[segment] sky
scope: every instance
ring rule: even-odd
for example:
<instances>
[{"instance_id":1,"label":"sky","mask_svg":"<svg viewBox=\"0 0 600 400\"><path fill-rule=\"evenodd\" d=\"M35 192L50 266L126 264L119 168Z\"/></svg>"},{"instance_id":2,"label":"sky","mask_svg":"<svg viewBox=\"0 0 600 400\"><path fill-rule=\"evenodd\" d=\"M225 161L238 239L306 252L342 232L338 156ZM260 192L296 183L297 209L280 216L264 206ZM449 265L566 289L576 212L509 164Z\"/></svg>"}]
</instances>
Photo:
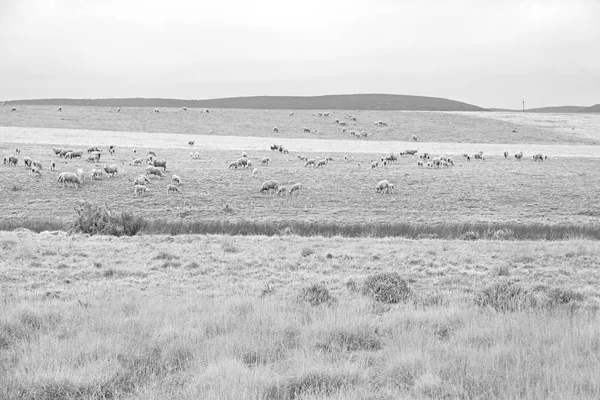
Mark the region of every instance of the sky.
<instances>
[{"instance_id":1,"label":"sky","mask_svg":"<svg viewBox=\"0 0 600 400\"><path fill-rule=\"evenodd\" d=\"M480 106L519 109L524 98L527 108L560 105L591 105L600 103L600 0L527 1L509 0L252 0L0 0L0 100L44 98L103 98L144 97L193 99L267 95L306 96L330 94L375 93L405 94L448 98Z\"/></svg>"}]
</instances>

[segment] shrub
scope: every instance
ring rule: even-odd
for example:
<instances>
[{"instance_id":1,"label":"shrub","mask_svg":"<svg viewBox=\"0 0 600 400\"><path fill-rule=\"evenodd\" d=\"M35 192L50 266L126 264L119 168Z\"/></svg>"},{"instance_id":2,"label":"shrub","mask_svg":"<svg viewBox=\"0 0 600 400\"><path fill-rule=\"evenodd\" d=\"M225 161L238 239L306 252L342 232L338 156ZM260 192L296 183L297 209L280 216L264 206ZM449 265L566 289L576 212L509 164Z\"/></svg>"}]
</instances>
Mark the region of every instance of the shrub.
<instances>
[{"instance_id":1,"label":"shrub","mask_svg":"<svg viewBox=\"0 0 600 400\"><path fill-rule=\"evenodd\" d=\"M409 299L410 291L405 281L401 278L399 274L395 272L390 273L382 273L370 276L365 281L362 288L362 293L373 298L378 301L390 304L398 303Z\"/></svg>"},{"instance_id":2,"label":"shrub","mask_svg":"<svg viewBox=\"0 0 600 400\"><path fill-rule=\"evenodd\" d=\"M317 342L316 347L321 350L328 352L335 351L353 352L354 351L374 351L382 349L381 339L372 329L367 326L357 326L350 328L340 328L324 333L321 339Z\"/></svg>"},{"instance_id":3,"label":"shrub","mask_svg":"<svg viewBox=\"0 0 600 400\"><path fill-rule=\"evenodd\" d=\"M460 239L463 240L477 240L479 239L479 235L478 232L470 231L468 231L461 235Z\"/></svg>"},{"instance_id":4,"label":"shrub","mask_svg":"<svg viewBox=\"0 0 600 400\"><path fill-rule=\"evenodd\" d=\"M514 311L521 310L535 306L535 299L530 293L521 287L505 280L495 283L485 288L476 295L475 302L478 306L485 307L490 307L498 311Z\"/></svg>"},{"instance_id":5,"label":"shrub","mask_svg":"<svg viewBox=\"0 0 600 400\"><path fill-rule=\"evenodd\" d=\"M308 303L312 306L318 306L322 304L326 304L330 305L336 302L336 299L330 293L328 289L324 286L320 284L314 284L308 287L303 288L299 295L300 300Z\"/></svg>"},{"instance_id":6,"label":"shrub","mask_svg":"<svg viewBox=\"0 0 600 400\"><path fill-rule=\"evenodd\" d=\"M567 304L573 301L584 301L584 296L580 293L570 289L558 288L553 288L547 293L551 303L555 305L562 304Z\"/></svg>"},{"instance_id":7,"label":"shrub","mask_svg":"<svg viewBox=\"0 0 600 400\"><path fill-rule=\"evenodd\" d=\"M301 249L301 254L303 257L307 257L313 254L314 254L314 249L313 249L309 247L305 247Z\"/></svg>"},{"instance_id":8,"label":"shrub","mask_svg":"<svg viewBox=\"0 0 600 400\"><path fill-rule=\"evenodd\" d=\"M75 232L93 235L99 234L104 235L120 236L124 235L131 236L135 235L146 226L146 221L141 217L137 217L130 213L126 212L122 212L119 214L114 214L106 204L102 205L96 205L86 201L81 201L75 208L77 215L71 226L70 231Z\"/></svg>"}]
</instances>

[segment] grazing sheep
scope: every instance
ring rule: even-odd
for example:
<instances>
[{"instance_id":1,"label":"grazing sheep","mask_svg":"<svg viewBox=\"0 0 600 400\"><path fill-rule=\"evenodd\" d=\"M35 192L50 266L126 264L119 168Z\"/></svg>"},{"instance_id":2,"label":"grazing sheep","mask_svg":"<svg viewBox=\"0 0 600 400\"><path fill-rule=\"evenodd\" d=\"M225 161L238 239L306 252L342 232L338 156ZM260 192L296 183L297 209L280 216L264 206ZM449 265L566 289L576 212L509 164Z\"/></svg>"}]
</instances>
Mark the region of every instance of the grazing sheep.
<instances>
[{"instance_id":1,"label":"grazing sheep","mask_svg":"<svg viewBox=\"0 0 600 400\"><path fill-rule=\"evenodd\" d=\"M185 107L182 108L183 111L187 111L187 108Z\"/></svg>"},{"instance_id":2,"label":"grazing sheep","mask_svg":"<svg viewBox=\"0 0 600 400\"><path fill-rule=\"evenodd\" d=\"M504 154L505 159L508 157L509 153L508 151L505 151Z\"/></svg>"},{"instance_id":3,"label":"grazing sheep","mask_svg":"<svg viewBox=\"0 0 600 400\"><path fill-rule=\"evenodd\" d=\"M532 156L532 160L533 158L534 162L539 161L544 161L545 158L544 158L543 154L539 153Z\"/></svg>"},{"instance_id":4,"label":"grazing sheep","mask_svg":"<svg viewBox=\"0 0 600 400\"><path fill-rule=\"evenodd\" d=\"M82 158L83 154L83 151L79 150L75 151L74 150L71 154L71 158Z\"/></svg>"},{"instance_id":5,"label":"grazing sheep","mask_svg":"<svg viewBox=\"0 0 600 400\"><path fill-rule=\"evenodd\" d=\"M134 159L130 164L130 165L135 166L141 166L143 163L144 159L142 158L137 158L139 159Z\"/></svg>"},{"instance_id":6,"label":"grazing sheep","mask_svg":"<svg viewBox=\"0 0 600 400\"><path fill-rule=\"evenodd\" d=\"M326 160L320 160L317 164L316 166L317 168L327 165L328 161Z\"/></svg>"},{"instance_id":7,"label":"grazing sheep","mask_svg":"<svg viewBox=\"0 0 600 400\"><path fill-rule=\"evenodd\" d=\"M374 169L378 168L379 164L377 161L372 161L371 164L371 168Z\"/></svg>"},{"instance_id":8,"label":"grazing sheep","mask_svg":"<svg viewBox=\"0 0 600 400\"><path fill-rule=\"evenodd\" d=\"M292 116L296 113L292 112L291 112L290 111L289 116Z\"/></svg>"},{"instance_id":9,"label":"grazing sheep","mask_svg":"<svg viewBox=\"0 0 600 400\"><path fill-rule=\"evenodd\" d=\"M16 107L12 107L11 110L11 112L17 111L17 108Z\"/></svg>"},{"instance_id":10,"label":"grazing sheep","mask_svg":"<svg viewBox=\"0 0 600 400\"><path fill-rule=\"evenodd\" d=\"M26 156L25 158L24 156L23 162L24 160L24 164L26 168L30 168L32 164L33 160L31 158Z\"/></svg>"},{"instance_id":11,"label":"grazing sheep","mask_svg":"<svg viewBox=\"0 0 600 400\"><path fill-rule=\"evenodd\" d=\"M306 167L311 166L309 165L315 166L316 162L316 160L312 159L308 159L305 164L304 166Z\"/></svg>"},{"instance_id":12,"label":"grazing sheep","mask_svg":"<svg viewBox=\"0 0 600 400\"><path fill-rule=\"evenodd\" d=\"M309 159L305 156L302 156L298 155L297 158L298 156L299 160L303 161L307 161Z\"/></svg>"},{"instance_id":13,"label":"grazing sheep","mask_svg":"<svg viewBox=\"0 0 600 400\"><path fill-rule=\"evenodd\" d=\"M334 161L334 158L332 157L326 157L326 160L327 162Z\"/></svg>"},{"instance_id":14,"label":"grazing sheep","mask_svg":"<svg viewBox=\"0 0 600 400\"><path fill-rule=\"evenodd\" d=\"M409 155L413 156L418 153L418 150L412 149L408 149L407 151L406 149L404 153L407 155Z\"/></svg>"},{"instance_id":15,"label":"grazing sheep","mask_svg":"<svg viewBox=\"0 0 600 400\"><path fill-rule=\"evenodd\" d=\"M74 151L71 149L62 149L59 155L60 158L61 156L61 158L66 156L66 154L71 153Z\"/></svg>"},{"instance_id":16,"label":"grazing sheep","mask_svg":"<svg viewBox=\"0 0 600 400\"><path fill-rule=\"evenodd\" d=\"M148 189L145 185L137 184L134 187L134 197L139 195L144 196L145 193Z\"/></svg>"},{"instance_id":17,"label":"grazing sheep","mask_svg":"<svg viewBox=\"0 0 600 400\"><path fill-rule=\"evenodd\" d=\"M94 169L93 168L90 172L91 181L92 180L96 180L101 178L102 174L102 170Z\"/></svg>"},{"instance_id":18,"label":"grazing sheep","mask_svg":"<svg viewBox=\"0 0 600 400\"><path fill-rule=\"evenodd\" d=\"M285 154L289 154L289 151L287 149L283 149L282 153Z\"/></svg>"},{"instance_id":19,"label":"grazing sheep","mask_svg":"<svg viewBox=\"0 0 600 400\"><path fill-rule=\"evenodd\" d=\"M160 168L152 166L148 166L146 169L146 175L148 176L152 175L156 175L160 177L164 177L164 175Z\"/></svg>"},{"instance_id":20,"label":"grazing sheep","mask_svg":"<svg viewBox=\"0 0 600 400\"><path fill-rule=\"evenodd\" d=\"M16 148L15 151L16 154L20 154L21 152L20 148Z\"/></svg>"},{"instance_id":21,"label":"grazing sheep","mask_svg":"<svg viewBox=\"0 0 600 400\"><path fill-rule=\"evenodd\" d=\"M417 162L417 166L419 167L423 167L424 164L422 160L418 160Z\"/></svg>"},{"instance_id":22,"label":"grazing sheep","mask_svg":"<svg viewBox=\"0 0 600 400\"><path fill-rule=\"evenodd\" d=\"M269 158L263 158L260 163L261 166L267 166L269 163Z\"/></svg>"},{"instance_id":23,"label":"grazing sheep","mask_svg":"<svg viewBox=\"0 0 600 400\"><path fill-rule=\"evenodd\" d=\"M304 127L303 130L304 133L309 133L312 131L308 128Z\"/></svg>"},{"instance_id":24,"label":"grazing sheep","mask_svg":"<svg viewBox=\"0 0 600 400\"><path fill-rule=\"evenodd\" d=\"M62 111L62 107L58 107L57 111L60 112Z\"/></svg>"},{"instance_id":25,"label":"grazing sheep","mask_svg":"<svg viewBox=\"0 0 600 400\"><path fill-rule=\"evenodd\" d=\"M278 144L274 144L270 146L270 149L273 151L277 151L279 149L279 145Z\"/></svg>"},{"instance_id":26,"label":"grazing sheep","mask_svg":"<svg viewBox=\"0 0 600 400\"><path fill-rule=\"evenodd\" d=\"M339 121L339 125L342 126L347 126L347 123L344 121Z\"/></svg>"},{"instance_id":27,"label":"grazing sheep","mask_svg":"<svg viewBox=\"0 0 600 400\"><path fill-rule=\"evenodd\" d=\"M327 117L331 114L329 112L325 112L324 111L323 116Z\"/></svg>"},{"instance_id":28,"label":"grazing sheep","mask_svg":"<svg viewBox=\"0 0 600 400\"><path fill-rule=\"evenodd\" d=\"M190 153L191 158L194 159L200 159L200 153L198 152L194 152L196 153Z\"/></svg>"},{"instance_id":29,"label":"grazing sheep","mask_svg":"<svg viewBox=\"0 0 600 400\"><path fill-rule=\"evenodd\" d=\"M42 164L41 162L37 161L33 161L32 163L32 167L33 166L39 169L40 170L42 170L43 169Z\"/></svg>"},{"instance_id":30,"label":"grazing sheep","mask_svg":"<svg viewBox=\"0 0 600 400\"><path fill-rule=\"evenodd\" d=\"M57 181L63 184L64 189L66 184L72 185L75 187L79 187L77 186L82 184L82 183L80 179L76 174L68 172L63 172L58 176Z\"/></svg>"},{"instance_id":31,"label":"grazing sheep","mask_svg":"<svg viewBox=\"0 0 600 400\"><path fill-rule=\"evenodd\" d=\"M113 164L114 165L107 166L105 163L104 168L103 168L107 175L111 176L112 177L116 174L118 173L117 165Z\"/></svg>"},{"instance_id":32,"label":"grazing sheep","mask_svg":"<svg viewBox=\"0 0 600 400\"><path fill-rule=\"evenodd\" d=\"M454 166L454 162L453 162L452 158L448 157L446 160L446 162L450 165Z\"/></svg>"},{"instance_id":33,"label":"grazing sheep","mask_svg":"<svg viewBox=\"0 0 600 400\"><path fill-rule=\"evenodd\" d=\"M252 172L252 176L253 178L256 177L257 173L258 173L258 169L256 168L254 168Z\"/></svg>"},{"instance_id":34,"label":"grazing sheep","mask_svg":"<svg viewBox=\"0 0 600 400\"><path fill-rule=\"evenodd\" d=\"M274 131L272 132L279 132L279 128L275 126L272 130Z\"/></svg>"},{"instance_id":35,"label":"grazing sheep","mask_svg":"<svg viewBox=\"0 0 600 400\"><path fill-rule=\"evenodd\" d=\"M386 180L381 180L383 181L378 182L376 186L376 192L379 193L383 193L385 189L386 191L390 183Z\"/></svg>"},{"instance_id":36,"label":"grazing sheep","mask_svg":"<svg viewBox=\"0 0 600 400\"><path fill-rule=\"evenodd\" d=\"M248 156L249 155L245 152L242 152L241 154L241 158L247 158Z\"/></svg>"},{"instance_id":37,"label":"grazing sheep","mask_svg":"<svg viewBox=\"0 0 600 400\"><path fill-rule=\"evenodd\" d=\"M112 155L114 155L116 148L116 146L112 145L110 145L109 148L109 153Z\"/></svg>"},{"instance_id":38,"label":"grazing sheep","mask_svg":"<svg viewBox=\"0 0 600 400\"><path fill-rule=\"evenodd\" d=\"M36 174L40 176L42 175L39 169L35 166L34 166L30 168L30 170L33 176L34 175Z\"/></svg>"},{"instance_id":39,"label":"grazing sheep","mask_svg":"<svg viewBox=\"0 0 600 400\"><path fill-rule=\"evenodd\" d=\"M188 145L191 147L193 147L195 145L195 141L188 141Z\"/></svg>"},{"instance_id":40,"label":"grazing sheep","mask_svg":"<svg viewBox=\"0 0 600 400\"><path fill-rule=\"evenodd\" d=\"M10 166L17 166L19 160L17 156L13 155L8 155L10 156L4 157L4 164L8 164Z\"/></svg>"},{"instance_id":41,"label":"grazing sheep","mask_svg":"<svg viewBox=\"0 0 600 400\"><path fill-rule=\"evenodd\" d=\"M117 112L120 112L121 110L120 106L118 109L117 107Z\"/></svg>"},{"instance_id":42,"label":"grazing sheep","mask_svg":"<svg viewBox=\"0 0 600 400\"><path fill-rule=\"evenodd\" d=\"M290 195L295 192L298 192L298 195L304 188L304 187L302 183L296 183L290 187L289 192Z\"/></svg>"},{"instance_id":43,"label":"grazing sheep","mask_svg":"<svg viewBox=\"0 0 600 400\"><path fill-rule=\"evenodd\" d=\"M84 171L80 168L78 168L75 173L79 178L81 182L82 184L84 180Z\"/></svg>"},{"instance_id":44,"label":"grazing sheep","mask_svg":"<svg viewBox=\"0 0 600 400\"><path fill-rule=\"evenodd\" d=\"M154 109L155 114L156 113L160 113L160 111L158 109Z\"/></svg>"},{"instance_id":45,"label":"grazing sheep","mask_svg":"<svg viewBox=\"0 0 600 400\"><path fill-rule=\"evenodd\" d=\"M167 162L165 159L159 160L157 159L152 161L152 165L155 167L161 167L163 168L163 172L166 172Z\"/></svg>"},{"instance_id":46,"label":"grazing sheep","mask_svg":"<svg viewBox=\"0 0 600 400\"><path fill-rule=\"evenodd\" d=\"M156 153L154 151L150 150L148 150L147 153L147 155L152 155L150 156L156 157Z\"/></svg>"},{"instance_id":47,"label":"grazing sheep","mask_svg":"<svg viewBox=\"0 0 600 400\"><path fill-rule=\"evenodd\" d=\"M276 194L279 195L283 195L287 194L287 187L285 186L280 186L277 190Z\"/></svg>"},{"instance_id":48,"label":"grazing sheep","mask_svg":"<svg viewBox=\"0 0 600 400\"><path fill-rule=\"evenodd\" d=\"M251 168L252 166L253 165L251 160L248 160L247 164L247 168Z\"/></svg>"},{"instance_id":49,"label":"grazing sheep","mask_svg":"<svg viewBox=\"0 0 600 400\"><path fill-rule=\"evenodd\" d=\"M172 175L172 182L176 184L177 185L181 185L181 177L180 177L177 175Z\"/></svg>"},{"instance_id":50,"label":"grazing sheep","mask_svg":"<svg viewBox=\"0 0 600 400\"><path fill-rule=\"evenodd\" d=\"M430 159L430 154L426 152L425 152L421 154L420 153L419 158L420 158L424 160L429 159ZM401 153L401 155L403 155L406 153Z\"/></svg>"},{"instance_id":51,"label":"grazing sheep","mask_svg":"<svg viewBox=\"0 0 600 400\"><path fill-rule=\"evenodd\" d=\"M55 154L56 155L60 155L60 153L61 153L63 149L61 148L55 148L53 147L52 149Z\"/></svg>"},{"instance_id":52,"label":"grazing sheep","mask_svg":"<svg viewBox=\"0 0 600 400\"><path fill-rule=\"evenodd\" d=\"M234 162L230 162L228 168L230 169L234 168L237 169L238 167L238 162L236 161L232 161Z\"/></svg>"},{"instance_id":53,"label":"grazing sheep","mask_svg":"<svg viewBox=\"0 0 600 400\"><path fill-rule=\"evenodd\" d=\"M92 146L87 149L87 153L97 152L101 152L101 149L97 146Z\"/></svg>"},{"instance_id":54,"label":"grazing sheep","mask_svg":"<svg viewBox=\"0 0 600 400\"><path fill-rule=\"evenodd\" d=\"M418 141L418 139L416 135L412 135L412 140L414 141Z\"/></svg>"},{"instance_id":55,"label":"grazing sheep","mask_svg":"<svg viewBox=\"0 0 600 400\"><path fill-rule=\"evenodd\" d=\"M514 155L517 160L521 160L523 156L523 152L522 151L518 153L517 153Z\"/></svg>"},{"instance_id":56,"label":"grazing sheep","mask_svg":"<svg viewBox=\"0 0 600 400\"><path fill-rule=\"evenodd\" d=\"M167 186L167 196L170 192L174 192L179 193L180 191L178 187L174 185L170 184L168 185Z\"/></svg>"},{"instance_id":57,"label":"grazing sheep","mask_svg":"<svg viewBox=\"0 0 600 400\"><path fill-rule=\"evenodd\" d=\"M433 165L438 167L438 169L441 165L442 161L439 157L434 157L431 161Z\"/></svg>"},{"instance_id":58,"label":"grazing sheep","mask_svg":"<svg viewBox=\"0 0 600 400\"><path fill-rule=\"evenodd\" d=\"M485 159L482 154L482 152L480 152L475 154L474 154L473 158L477 160L480 160L484 161Z\"/></svg>"},{"instance_id":59,"label":"grazing sheep","mask_svg":"<svg viewBox=\"0 0 600 400\"><path fill-rule=\"evenodd\" d=\"M131 150L133 151L132 152L135 154L137 154L137 149L135 148Z\"/></svg>"},{"instance_id":60,"label":"grazing sheep","mask_svg":"<svg viewBox=\"0 0 600 400\"><path fill-rule=\"evenodd\" d=\"M276 192L279 186L279 184L277 181L273 180L268 180L264 182L259 190L261 193L265 191L268 193L272 190L275 192Z\"/></svg>"},{"instance_id":61,"label":"grazing sheep","mask_svg":"<svg viewBox=\"0 0 600 400\"><path fill-rule=\"evenodd\" d=\"M427 167L430 168L432 168L433 167L433 163L430 161L427 162Z\"/></svg>"},{"instance_id":62,"label":"grazing sheep","mask_svg":"<svg viewBox=\"0 0 600 400\"><path fill-rule=\"evenodd\" d=\"M146 183L150 183L149 179L144 175L139 174L134 180L134 185L145 185Z\"/></svg>"},{"instance_id":63,"label":"grazing sheep","mask_svg":"<svg viewBox=\"0 0 600 400\"><path fill-rule=\"evenodd\" d=\"M87 160L88 162L92 162L99 163L101 155L101 153L99 152L94 152L89 155Z\"/></svg>"},{"instance_id":64,"label":"grazing sheep","mask_svg":"<svg viewBox=\"0 0 600 400\"><path fill-rule=\"evenodd\" d=\"M350 119L351 121L356 122L357 120L357 118L353 116L351 116Z\"/></svg>"},{"instance_id":65,"label":"grazing sheep","mask_svg":"<svg viewBox=\"0 0 600 400\"><path fill-rule=\"evenodd\" d=\"M51 164L51 171L54 171L56 169L56 165L55 161L52 161Z\"/></svg>"},{"instance_id":66,"label":"grazing sheep","mask_svg":"<svg viewBox=\"0 0 600 400\"><path fill-rule=\"evenodd\" d=\"M67 152L64 156L65 159L72 159L73 154L72 150L71 152Z\"/></svg>"},{"instance_id":67,"label":"grazing sheep","mask_svg":"<svg viewBox=\"0 0 600 400\"><path fill-rule=\"evenodd\" d=\"M248 162L247 158L242 157L237 160L238 167L243 168L247 168L248 166Z\"/></svg>"}]
</instances>

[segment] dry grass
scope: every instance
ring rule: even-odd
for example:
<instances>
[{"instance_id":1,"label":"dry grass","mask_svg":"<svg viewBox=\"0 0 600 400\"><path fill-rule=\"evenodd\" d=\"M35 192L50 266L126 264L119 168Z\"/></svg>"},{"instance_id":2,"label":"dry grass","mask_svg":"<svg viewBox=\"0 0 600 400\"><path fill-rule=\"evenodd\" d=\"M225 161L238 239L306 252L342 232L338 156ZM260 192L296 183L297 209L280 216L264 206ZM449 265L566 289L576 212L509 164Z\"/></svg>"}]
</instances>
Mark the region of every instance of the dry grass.
<instances>
[{"instance_id":1,"label":"dry grass","mask_svg":"<svg viewBox=\"0 0 600 400\"><path fill-rule=\"evenodd\" d=\"M110 112L108 107L64 107L59 114L54 106L18 106L18 112L10 112L10 107L0 108L0 126L10 126L144 132L169 132L190 135L204 134L266 137L275 136L284 138L352 139L348 132L366 130L370 135L368 140L401 141L411 141L412 135L416 135L423 142L484 143L525 143L600 144L598 135L599 119L594 115L552 115L524 113L380 111L331 111L330 117L320 117L311 115L319 111L299 110L291 118L287 110L260 110L214 109L208 114L202 114L200 110L191 108L184 112L179 108L169 108L156 114L152 108L123 108L120 113ZM348 124L346 133L342 133L334 119L345 120ZM377 119L387 122L388 127L378 127L373 124ZM304 126L319 133L303 133ZM350 115L356 116L357 120L355 125L350 122ZM276 135L271 131L275 125L281 130Z\"/></svg>"}]
</instances>

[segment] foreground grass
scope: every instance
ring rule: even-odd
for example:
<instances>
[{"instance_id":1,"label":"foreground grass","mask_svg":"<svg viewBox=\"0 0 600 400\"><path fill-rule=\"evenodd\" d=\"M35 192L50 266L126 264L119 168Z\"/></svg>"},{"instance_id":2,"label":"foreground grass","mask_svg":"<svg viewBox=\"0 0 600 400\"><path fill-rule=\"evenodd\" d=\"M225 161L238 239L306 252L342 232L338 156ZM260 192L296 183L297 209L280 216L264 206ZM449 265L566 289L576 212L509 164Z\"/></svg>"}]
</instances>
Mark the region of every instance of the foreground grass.
<instances>
[{"instance_id":1,"label":"foreground grass","mask_svg":"<svg viewBox=\"0 0 600 400\"><path fill-rule=\"evenodd\" d=\"M597 310L600 302L600 244L592 241L523 242L324 238L187 236L95 237L57 233L40 235L19 231L0 234L0 399L395 399L598 398L600 394L600 323ZM363 285L369 275L397 271L411 287L407 303L381 304L363 294ZM519 311L498 312L476 300L500 282L534 296L537 302L522 302ZM313 307L298 295L314 283L329 290L333 300Z\"/></svg>"}]
</instances>

